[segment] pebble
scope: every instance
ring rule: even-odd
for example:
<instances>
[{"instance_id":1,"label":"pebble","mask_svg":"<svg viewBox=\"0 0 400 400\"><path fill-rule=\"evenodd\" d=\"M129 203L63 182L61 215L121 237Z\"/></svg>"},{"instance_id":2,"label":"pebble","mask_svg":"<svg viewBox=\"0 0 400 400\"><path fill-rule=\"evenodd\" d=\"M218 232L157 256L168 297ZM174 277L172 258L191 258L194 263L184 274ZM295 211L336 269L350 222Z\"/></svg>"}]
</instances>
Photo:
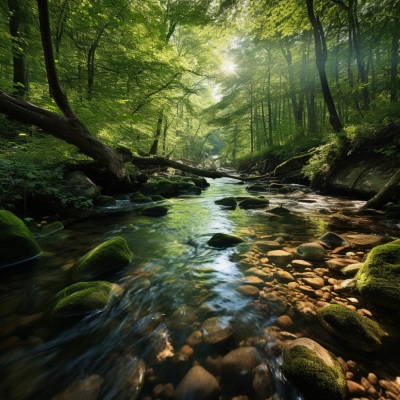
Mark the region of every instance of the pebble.
<instances>
[{"instance_id":1,"label":"pebble","mask_svg":"<svg viewBox=\"0 0 400 400\"><path fill-rule=\"evenodd\" d=\"M368 380L372 385L376 385L380 382L379 381L377 377L374 373L370 372L367 377Z\"/></svg>"},{"instance_id":2,"label":"pebble","mask_svg":"<svg viewBox=\"0 0 400 400\"><path fill-rule=\"evenodd\" d=\"M187 345L183 345L185 346L182 346L180 350L178 351L182 354L189 356L189 357L193 355L194 354L194 350L191 346Z\"/></svg>"},{"instance_id":3,"label":"pebble","mask_svg":"<svg viewBox=\"0 0 400 400\"><path fill-rule=\"evenodd\" d=\"M366 389L361 385L351 380L348 380L347 383L348 390L350 395L355 396L362 396L366 395Z\"/></svg>"},{"instance_id":4,"label":"pebble","mask_svg":"<svg viewBox=\"0 0 400 400\"><path fill-rule=\"evenodd\" d=\"M197 330L193 332L192 332L186 340L186 342L189 346L194 347L199 346L203 341L203 335L201 331Z\"/></svg>"},{"instance_id":5,"label":"pebble","mask_svg":"<svg viewBox=\"0 0 400 400\"><path fill-rule=\"evenodd\" d=\"M278 326L284 329L287 329L293 326L294 324L293 320L287 315L282 315L277 319L276 323L277 321Z\"/></svg>"}]
</instances>

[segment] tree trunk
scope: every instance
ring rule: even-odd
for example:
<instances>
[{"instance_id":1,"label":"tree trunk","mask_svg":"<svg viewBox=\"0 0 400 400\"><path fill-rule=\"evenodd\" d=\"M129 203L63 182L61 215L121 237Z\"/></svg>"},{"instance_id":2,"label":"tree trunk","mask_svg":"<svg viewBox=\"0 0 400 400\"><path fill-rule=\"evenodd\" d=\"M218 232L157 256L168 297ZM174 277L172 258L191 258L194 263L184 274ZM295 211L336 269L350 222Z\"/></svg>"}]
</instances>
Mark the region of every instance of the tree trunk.
<instances>
[{"instance_id":1,"label":"tree trunk","mask_svg":"<svg viewBox=\"0 0 400 400\"><path fill-rule=\"evenodd\" d=\"M400 184L400 170L398 170L389 180L384 186L376 195L366 202L363 206L358 209L358 212L362 212L369 208L379 208L392 200L395 195L399 192Z\"/></svg>"},{"instance_id":2,"label":"tree trunk","mask_svg":"<svg viewBox=\"0 0 400 400\"><path fill-rule=\"evenodd\" d=\"M22 98L25 97L29 89L29 85L26 60L25 55L25 43L21 36L21 23L23 20L19 0L8 0L9 18L9 29L12 43L13 65L13 93Z\"/></svg>"},{"instance_id":3,"label":"tree trunk","mask_svg":"<svg viewBox=\"0 0 400 400\"><path fill-rule=\"evenodd\" d=\"M313 28L316 57L316 63L320 78L324 100L328 109L330 124L335 132L339 133L343 130L343 126L339 118L330 90L327 78L325 67L327 56L327 52L325 36L322 25L318 18L314 15L314 5L313 0L306 0L308 15Z\"/></svg>"},{"instance_id":4,"label":"tree trunk","mask_svg":"<svg viewBox=\"0 0 400 400\"><path fill-rule=\"evenodd\" d=\"M155 131L154 139L149 152L149 155L156 155L158 150L158 145L162 130L163 114L163 110L161 110L158 117L157 122L156 133Z\"/></svg>"},{"instance_id":5,"label":"tree trunk","mask_svg":"<svg viewBox=\"0 0 400 400\"><path fill-rule=\"evenodd\" d=\"M390 85L391 83L390 92L390 97L391 103L396 103L398 100L398 86L399 82L398 75L399 51L400 30L399 23L399 19L393 19L393 33L391 47L391 55L390 78Z\"/></svg>"}]
</instances>

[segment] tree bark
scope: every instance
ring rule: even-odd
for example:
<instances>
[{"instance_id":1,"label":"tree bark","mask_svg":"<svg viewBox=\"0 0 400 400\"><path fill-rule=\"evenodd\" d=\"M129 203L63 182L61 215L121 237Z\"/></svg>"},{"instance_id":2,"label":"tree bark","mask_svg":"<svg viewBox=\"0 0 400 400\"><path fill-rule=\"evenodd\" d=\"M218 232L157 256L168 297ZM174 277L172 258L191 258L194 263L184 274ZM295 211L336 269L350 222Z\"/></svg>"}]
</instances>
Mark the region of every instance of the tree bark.
<instances>
[{"instance_id":1,"label":"tree bark","mask_svg":"<svg viewBox=\"0 0 400 400\"><path fill-rule=\"evenodd\" d=\"M163 116L164 113L163 110L161 110L158 117L157 121L157 125L155 134L154 139L149 152L149 155L156 155L158 150L159 139L161 135L162 130Z\"/></svg>"},{"instance_id":2,"label":"tree bark","mask_svg":"<svg viewBox=\"0 0 400 400\"><path fill-rule=\"evenodd\" d=\"M11 38L13 58L13 93L23 98L29 90L29 84L25 54L25 44L23 39L21 36L21 23L23 19L19 0L8 0L9 18L9 29Z\"/></svg>"},{"instance_id":3,"label":"tree bark","mask_svg":"<svg viewBox=\"0 0 400 400\"><path fill-rule=\"evenodd\" d=\"M379 208L392 200L394 196L398 193L400 186L400 170L398 170L389 180L377 194L369 200L361 207L358 210L358 212L362 212L370 208L375 208L373 209Z\"/></svg>"},{"instance_id":4,"label":"tree bark","mask_svg":"<svg viewBox=\"0 0 400 400\"><path fill-rule=\"evenodd\" d=\"M322 25L318 18L315 16L314 9L314 4L313 0L306 0L308 15L313 28L316 57L316 63L320 78L323 95L325 103L328 109L330 123L334 131L339 133L343 130L343 126L339 118L330 90L326 73L325 67L327 56L327 50L325 36Z\"/></svg>"}]
</instances>

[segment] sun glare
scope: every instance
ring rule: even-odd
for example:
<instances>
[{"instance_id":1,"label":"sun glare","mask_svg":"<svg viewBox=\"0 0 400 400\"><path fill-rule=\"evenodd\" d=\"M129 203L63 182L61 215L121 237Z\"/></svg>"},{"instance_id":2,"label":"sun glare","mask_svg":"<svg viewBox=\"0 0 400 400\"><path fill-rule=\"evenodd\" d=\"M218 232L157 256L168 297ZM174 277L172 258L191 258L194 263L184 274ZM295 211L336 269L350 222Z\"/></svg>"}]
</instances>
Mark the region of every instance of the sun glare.
<instances>
[{"instance_id":1,"label":"sun glare","mask_svg":"<svg viewBox=\"0 0 400 400\"><path fill-rule=\"evenodd\" d=\"M236 64L231 61L227 60L225 60L222 64L221 68L224 73L228 75L231 75L235 73L236 69Z\"/></svg>"}]
</instances>

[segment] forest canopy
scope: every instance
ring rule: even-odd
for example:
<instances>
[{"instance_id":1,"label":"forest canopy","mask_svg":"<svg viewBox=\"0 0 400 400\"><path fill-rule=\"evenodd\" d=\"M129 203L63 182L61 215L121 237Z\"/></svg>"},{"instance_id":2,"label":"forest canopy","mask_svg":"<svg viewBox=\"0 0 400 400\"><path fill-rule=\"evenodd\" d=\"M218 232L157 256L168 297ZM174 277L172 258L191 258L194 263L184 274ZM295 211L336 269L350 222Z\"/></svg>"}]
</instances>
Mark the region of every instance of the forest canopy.
<instances>
[{"instance_id":1,"label":"forest canopy","mask_svg":"<svg viewBox=\"0 0 400 400\"><path fill-rule=\"evenodd\" d=\"M352 131L352 126L398 118L399 76L400 0L369 1L365 0L223 0L50 0L48 4L53 55L60 85L74 113L93 136L109 147L123 146L140 155L152 154L202 161L216 154L227 165L275 147L306 149L328 142L345 129ZM0 4L0 90L50 112L61 113L48 86L39 22L39 12L44 2L9 0ZM1 153L7 157L25 147L24 158L42 159L42 147L55 141L34 125L24 126L3 114L1 118ZM46 154L46 161L85 157L75 148L58 140Z\"/></svg>"}]
</instances>

